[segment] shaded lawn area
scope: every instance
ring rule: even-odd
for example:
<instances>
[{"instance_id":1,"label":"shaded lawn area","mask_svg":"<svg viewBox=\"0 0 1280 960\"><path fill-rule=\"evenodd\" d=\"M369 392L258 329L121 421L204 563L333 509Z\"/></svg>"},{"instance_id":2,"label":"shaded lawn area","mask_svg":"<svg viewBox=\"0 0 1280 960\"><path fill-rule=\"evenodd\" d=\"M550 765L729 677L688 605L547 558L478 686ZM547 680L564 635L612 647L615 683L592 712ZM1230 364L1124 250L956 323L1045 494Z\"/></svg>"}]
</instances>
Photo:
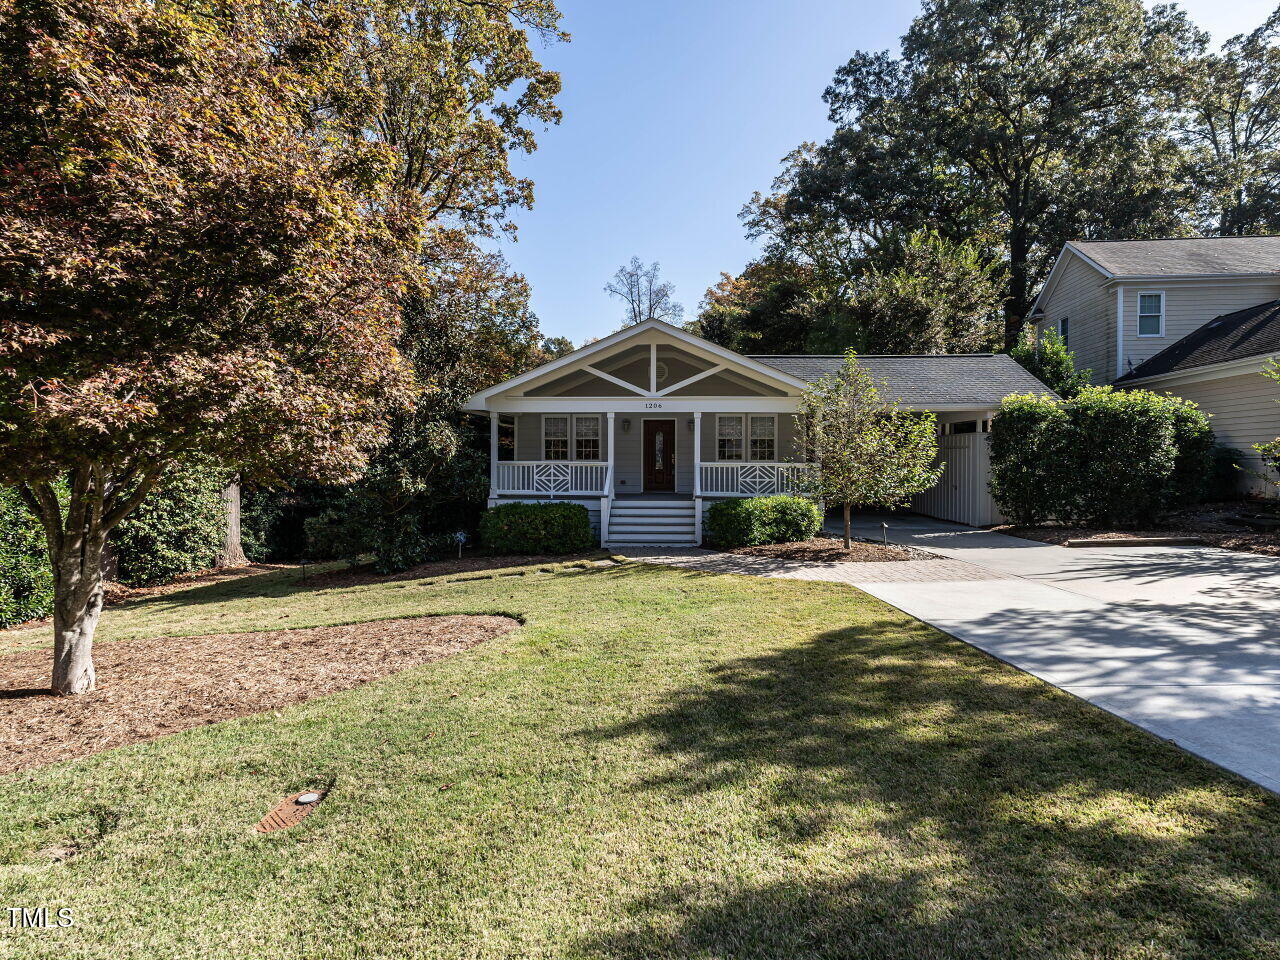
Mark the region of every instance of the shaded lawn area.
<instances>
[{"instance_id":1,"label":"shaded lawn area","mask_svg":"<svg viewBox=\"0 0 1280 960\"><path fill-rule=\"evenodd\" d=\"M204 587L107 613L102 640L316 625L432 613L502 613L524 618L525 627L438 662L272 714L223 723L0 779L0 906L72 907L77 925L55 930L10 930L0 912L0 957L718 957L1280 957L1280 800L844 586L629 565L448 582L398 582L313 590L291 572ZM279 798L334 778L334 792L301 826L263 837L252 826Z\"/></svg>"}]
</instances>

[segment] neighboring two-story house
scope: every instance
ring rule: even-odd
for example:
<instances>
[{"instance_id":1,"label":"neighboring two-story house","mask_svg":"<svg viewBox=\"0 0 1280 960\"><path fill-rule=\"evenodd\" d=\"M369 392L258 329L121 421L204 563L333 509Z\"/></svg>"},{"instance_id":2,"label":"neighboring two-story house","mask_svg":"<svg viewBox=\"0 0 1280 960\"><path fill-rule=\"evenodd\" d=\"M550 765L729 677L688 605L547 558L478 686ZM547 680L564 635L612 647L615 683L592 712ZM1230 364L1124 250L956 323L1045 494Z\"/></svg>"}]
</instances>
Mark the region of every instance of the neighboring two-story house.
<instances>
[{"instance_id":1,"label":"neighboring two-story house","mask_svg":"<svg viewBox=\"0 0 1280 960\"><path fill-rule=\"evenodd\" d=\"M1280 354L1280 236L1114 241L1082 241L1066 243L1028 317L1038 330L1057 329L1082 368L1091 369L1094 383L1165 391L1194 401L1211 415L1219 441L1242 451L1246 486L1254 492L1275 494L1276 487L1255 475L1269 472L1252 446L1280 436L1280 386L1259 375L1270 360Z\"/></svg>"}]
</instances>

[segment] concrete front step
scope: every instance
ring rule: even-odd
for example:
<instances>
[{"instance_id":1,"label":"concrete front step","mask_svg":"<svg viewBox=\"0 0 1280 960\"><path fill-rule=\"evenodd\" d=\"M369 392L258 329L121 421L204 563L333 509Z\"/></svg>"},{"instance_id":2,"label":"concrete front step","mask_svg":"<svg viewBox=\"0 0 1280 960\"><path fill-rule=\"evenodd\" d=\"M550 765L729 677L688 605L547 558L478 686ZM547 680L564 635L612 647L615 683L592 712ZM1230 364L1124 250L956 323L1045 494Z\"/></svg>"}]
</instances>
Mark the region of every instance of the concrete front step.
<instances>
[{"instance_id":1,"label":"concrete front step","mask_svg":"<svg viewBox=\"0 0 1280 960\"><path fill-rule=\"evenodd\" d=\"M678 546L691 546L695 545L695 540L691 534L679 537L666 537L649 534L623 534L611 535L607 542L613 544Z\"/></svg>"}]
</instances>

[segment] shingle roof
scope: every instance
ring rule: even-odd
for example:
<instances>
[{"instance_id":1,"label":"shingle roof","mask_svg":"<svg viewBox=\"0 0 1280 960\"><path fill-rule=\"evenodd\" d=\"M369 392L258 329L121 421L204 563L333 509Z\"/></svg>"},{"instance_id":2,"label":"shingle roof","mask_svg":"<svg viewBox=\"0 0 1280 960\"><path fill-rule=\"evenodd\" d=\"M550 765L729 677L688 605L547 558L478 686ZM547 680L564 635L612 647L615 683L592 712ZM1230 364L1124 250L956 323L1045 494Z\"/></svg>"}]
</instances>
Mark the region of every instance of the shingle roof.
<instances>
[{"instance_id":1,"label":"shingle roof","mask_svg":"<svg viewBox=\"0 0 1280 960\"><path fill-rule=\"evenodd\" d=\"M1119 379L1119 383L1235 360L1280 353L1280 300L1275 300L1217 317L1144 362Z\"/></svg>"},{"instance_id":2,"label":"shingle roof","mask_svg":"<svg viewBox=\"0 0 1280 960\"><path fill-rule=\"evenodd\" d=\"M1186 238L1176 239L1102 241L1073 241L1070 245L1116 277L1195 276L1254 274L1280 274L1280 236L1256 237Z\"/></svg>"},{"instance_id":3,"label":"shingle roof","mask_svg":"<svg viewBox=\"0 0 1280 960\"><path fill-rule=\"evenodd\" d=\"M1015 393L1053 394L1049 389L1006 354L972 354L968 355L867 355L858 357L858 362L878 380L885 382L887 398L918 406L971 404L976 408L996 407L1005 396ZM751 358L799 378L811 382L840 371L845 357L837 355L758 355Z\"/></svg>"}]
</instances>

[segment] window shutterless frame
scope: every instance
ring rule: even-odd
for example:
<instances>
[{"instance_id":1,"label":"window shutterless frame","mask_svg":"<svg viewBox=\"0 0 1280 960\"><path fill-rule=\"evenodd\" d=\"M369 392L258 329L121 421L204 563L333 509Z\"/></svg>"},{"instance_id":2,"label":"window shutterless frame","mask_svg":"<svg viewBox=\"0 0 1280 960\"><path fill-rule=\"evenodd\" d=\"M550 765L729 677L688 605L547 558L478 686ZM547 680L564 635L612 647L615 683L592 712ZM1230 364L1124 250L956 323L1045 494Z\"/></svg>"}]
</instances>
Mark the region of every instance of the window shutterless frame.
<instances>
[{"instance_id":1,"label":"window shutterless frame","mask_svg":"<svg viewBox=\"0 0 1280 960\"><path fill-rule=\"evenodd\" d=\"M716 414L715 423L715 461L729 463L778 462L777 454L779 446L778 427L778 418L776 414ZM771 419L773 426L773 456L768 459L756 459L751 456L751 439L750 432L752 420ZM739 422L741 431L741 456L735 460L721 457L720 440L720 423L724 420L735 420Z\"/></svg>"},{"instance_id":2,"label":"window shutterless frame","mask_svg":"<svg viewBox=\"0 0 1280 960\"><path fill-rule=\"evenodd\" d=\"M1147 338L1154 338L1165 337L1165 292L1161 290L1140 290L1136 292L1137 304L1136 332L1138 337ZM1143 324L1144 319L1149 321L1154 317L1158 328L1153 331L1149 329L1144 333Z\"/></svg>"},{"instance_id":3,"label":"window shutterless frame","mask_svg":"<svg viewBox=\"0 0 1280 960\"><path fill-rule=\"evenodd\" d=\"M603 455L605 438L604 431L604 418L599 414L541 414L541 437L542 447L541 454L543 460L562 462L603 462ZM598 455L594 458L581 458L577 456L577 436L576 423L582 420L596 420L599 425L597 433ZM561 458L547 457L547 420L566 420L566 437L549 438L556 440L564 440L567 454Z\"/></svg>"}]
</instances>

